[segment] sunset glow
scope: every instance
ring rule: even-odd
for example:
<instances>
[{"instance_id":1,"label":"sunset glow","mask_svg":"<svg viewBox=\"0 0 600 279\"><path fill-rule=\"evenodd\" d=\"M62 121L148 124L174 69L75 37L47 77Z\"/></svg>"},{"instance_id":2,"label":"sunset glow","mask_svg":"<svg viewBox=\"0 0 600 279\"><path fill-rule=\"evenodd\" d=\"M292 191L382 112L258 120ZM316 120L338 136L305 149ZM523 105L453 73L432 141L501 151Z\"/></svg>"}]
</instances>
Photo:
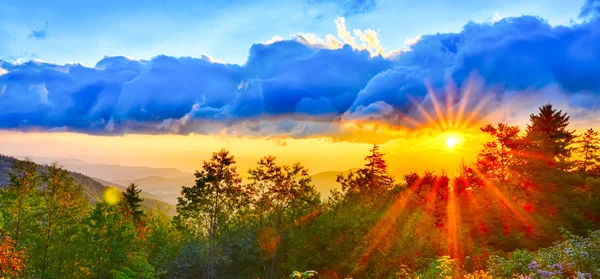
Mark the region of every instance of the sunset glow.
<instances>
[{"instance_id":1,"label":"sunset glow","mask_svg":"<svg viewBox=\"0 0 600 279\"><path fill-rule=\"evenodd\" d=\"M165 279L203 278L422 279L584 279L600 277L600 0L410 1L373 0L83 1L47 0L1 0L0 9L0 278Z\"/></svg>"},{"instance_id":2,"label":"sunset glow","mask_svg":"<svg viewBox=\"0 0 600 279\"><path fill-rule=\"evenodd\" d=\"M454 136L448 136L446 140L446 146L451 149L455 147L459 142L457 138Z\"/></svg>"}]
</instances>

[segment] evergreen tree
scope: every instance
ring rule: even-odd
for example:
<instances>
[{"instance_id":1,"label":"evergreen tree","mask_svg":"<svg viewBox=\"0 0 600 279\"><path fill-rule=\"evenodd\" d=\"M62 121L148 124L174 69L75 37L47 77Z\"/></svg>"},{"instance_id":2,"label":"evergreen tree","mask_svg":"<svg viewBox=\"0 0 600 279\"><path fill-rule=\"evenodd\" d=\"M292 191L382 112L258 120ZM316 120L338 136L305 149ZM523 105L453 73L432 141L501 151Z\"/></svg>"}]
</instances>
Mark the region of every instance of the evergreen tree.
<instances>
[{"instance_id":1,"label":"evergreen tree","mask_svg":"<svg viewBox=\"0 0 600 279\"><path fill-rule=\"evenodd\" d=\"M394 180L387 172L387 164L383 158L384 154L379 151L379 146L375 144L371 150L370 149L370 154L365 157L366 162L365 167L366 173L371 189L385 189L389 188L393 186Z\"/></svg>"},{"instance_id":2,"label":"evergreen tree","mask_svg":"<svg viewBox=\"0 0 600 279\"><path fill-rule=\"evenodd\" d=\"M581 159L579 169L585 176L597 169L600 162L600 133L591 128L582 135L579 141L580 145L578 149Z\"/></svg>"},{"instance_id":3,"label":"evergreen tree","mask_svg":"<svg viewBox=\"0 0 600 279\"><path fill-rule=\"evenodd\" d=\"M481 130L491 136L492 140L484 144L484 146L479 155L477 162L478 167L484 175L485 175L490 179L503 182L508 178L511 168L517 164L517 157L515 153L518 151L519 143L519 135L520 131L518 126L511 126L504 123L499 123L496 127L489 125L481 128Z\"/></svg>"},{"instance_id":4,"label":"evergreen tree","mask_svg":"<svg viewBox=\"0 0 600 279\"><path fill-rule=\"evenodd\" d=\"M123 193L123 198L121 203L124 208L132 217L135 223L139 223L144 214L144 211L140 209L142 203L144 199L139 196L142 190L138 188L138 187L135 183L131 183L126 189Z\"/></svg>"},{"instance_id":5,"label":"evergreen tree","mask_svg":"<svg viewBox=\"0 0 600 279\"><path fill-rule=\"evenodd\" d=\"M379 145L374 145L370 152L370 154L365 157L366 162L364 167L354 172L354 171L344 174L338 175L336 180L341 186L342 191L346 197L362 193L370 193L389 189L394 185L394 180L387 172L387 164L383 158L384 154L379 151Z\"/></svg>"},{"instance_id":6,"label":"evergreen tree","mask_svg":"<svg viewBox=\"0 0 600 279\"><path fill-rule=\"evenodd\" d=\"M533 154L523 154L528 157L529 161L536 160L540 161L551 167L555 167L565 170L569 168L567 162L571 154L571 145L575 138L574 132L567 129L570 117L561 110L557 111L551 104L547 104L539 108L539 114L530 114L530 122L527 126L526 133L526 144L529 150Z\"/></svg>"}]
</instances>

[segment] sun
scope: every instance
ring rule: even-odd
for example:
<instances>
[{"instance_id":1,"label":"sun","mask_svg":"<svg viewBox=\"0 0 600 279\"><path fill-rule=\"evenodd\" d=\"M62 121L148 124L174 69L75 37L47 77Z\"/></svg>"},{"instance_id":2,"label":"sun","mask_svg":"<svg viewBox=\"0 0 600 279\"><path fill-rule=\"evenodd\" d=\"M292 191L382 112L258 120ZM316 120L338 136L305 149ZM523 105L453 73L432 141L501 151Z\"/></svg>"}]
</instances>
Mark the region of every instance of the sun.
<instances>
[{"instance_id":1,"label":"sun","mask_svg":"<svg viewBox=\"0 0 600 279\"><path fill-rule=\"evenodd\" d=\"M448 136L446 140L446 145L449 149L453 149L458 143L459 145L460 140L455 136Z\"/></svg>"}]
</instances>

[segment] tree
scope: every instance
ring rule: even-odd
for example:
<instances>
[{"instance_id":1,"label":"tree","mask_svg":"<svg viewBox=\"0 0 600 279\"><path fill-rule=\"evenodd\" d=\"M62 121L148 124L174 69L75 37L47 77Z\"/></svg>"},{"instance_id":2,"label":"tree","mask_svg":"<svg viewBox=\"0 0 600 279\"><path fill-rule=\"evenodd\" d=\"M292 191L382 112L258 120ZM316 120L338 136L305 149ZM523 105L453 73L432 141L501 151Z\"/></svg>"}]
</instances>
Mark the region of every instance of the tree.
<instances>
[{"instance_id":1,"label":"tree","mask_svg":"<svg viewBox=\"0 0 600 279\"><path fill-rule=\"evenodd\" d=\"M179 226L187 231L196 234L199 239L206 241L206 248L204 252L203 271L204 277L209 279L216 278L219 261L221 255L219 250L221 246L220 239L223 234L228 228L240 209L247 201L247 195L242 186L235 164L235 159L227 150L223 149L221 151L214 153L209 161L205 161L202 170L195 172L196 184L191 187L182 186L181 195L178 199L176 221Z\"/></svg>"},{"instance_id":2,"label":"tree","mask_svg":"<svg viewBox=\"0 0 600 279\"><path fill-rule=\"evenodd\" d=\"M29 235L35 235L36 226L34 217L35 207L39 206L39 193L37 189L40 185L40 181L41 177L38 172L36 164L28 160L21 161L14 159L12 168L9 172L9 178L10 182L7 188L3 190L1 202L3 208L7 213L7 221L5 225L8 229L11 236L14 241L17 248L23 247L23 240Z\"/></svg>"},{"instance_id":3,"label":"tree","mask_svg":"<svg viewBox=\"0 0 600 279\"><path fill-rule=\"evenodd\" d=\"M42 176L45 184L42 194L44 202L40 212L40 238L36 242L42 244L34 246L37 249L32 249L31 257L39 268L39 278L66 276L67 269L76 261L76 257L79 247L75 244L76 238L81 231L80 225L88 212L89 204L83 195L83 191L81 185L75 182L66 170L62 169L56 163L48 167L47 173Z\"/></svg>"},{"instance_id":4,"label":"tree","mask_svg":"<svg viewBox=\"0 0 600 279\"><path fill-rule=\"evenodd\" d=\"M134 254L135 250L135 228L130 220L117 206L104 202L98 202L87 219L87 226L86 237L87 241L85 257L81 258L86 268L84 269L87 277L104 278L111 278L113 272L121 267L126 266L128 258ZM75 278L84 276L74 276Z\"/></svg>"},{"instance_id":5,"label":"tree","mask_svg":"<svg viewBox=\"0 0 600 279\"><path fill-rule=\"evenodd\" d=\"M371 189L385 189L389 188L393 186L394 180L387 172L387 164L383 158L384 154L379 152L379 146L375 144L371 150L370 149L370 154L365 157L366 162L365 166L366 172L369 183Z\"/></svg>"},{"instance_id":6,"label":"tree","mask_svg":"<svg viewBox=\"0 0 600 279\"><path fill-rule=\"evenodd\" d=\"M572 153L570 147L575 138L574 131L567 130L570 117L561 110L557 111L551 104L547 104L539 108L539 114L530 114L530 122L527 126L525 139L528 149L534 153L526 155L530 161L541 161L551 167L556 167L564 170L568 169L567 161Z\"/></svg>"},{"instance_id":7,"label":"tree","mask_svg":"<svg viewBox=\"0 0 600 279\"><path fill-rule=\"evenodd\" d=\"M580 154L581 158L579 165L579 170L585 175L586 175L597 167L600 162L600 152L599 154L600 146L600 133L591 128L583 134L578 142L580 145L578 149L578 153Z\"/></svg>"},{"instance_id":8,"label":"tree","mask_svg":"<svg viewBox=\"0 0 600 279\"><path fill-rule=\"evenodd\" d=\"M21 275L26 266L25 265L25 255L24 251L18 250L16 247L16 243L9 238L8 236L4 236L0 242L0 278L20 278Z\"/></svg>"},{"instance_id":9,"label":"tree","mask_svg":"<svg viewBox=\"0 0 600 279\"><path fill-rule=\"evenodd\" d=\"M307 169L298 163L291 166L280 166L275 163L275 156L266 156L258 162L258 167L249 171L251 183L249 187L255 193L252 197L254 209L257 217L259 234L258 241L264 258L268 260L268 267L264 261L264 269L266 278L276 278L280 259L280 251L286 231L303 216L313 210L320 202L320 198L312 183Z\"/></svg>"},{"instance_id":10,"label":"tree","mask_svg":"<svg viewBox=\"0 0 600 279\"><path fill-rule=\"evenodd\" d=\"M123 198L121 202L124 209L127 213L131 215L133 219L136 224L140 222L144 214L144 210L140 210L142 202L143 202L143 198L140 197L141 189L139 189L135 183L131 183L126 189L123 193Z\"/></svg>"},{"instance_id":11,"label":"tree","mask_svg":"<svg viewBox=\"0 0 600 279\"><path fill-rule=\"evenodd\" d=\"M481 128L481 130L491 136L492 140L484 144L484 146L479 155L477 162L477 164L482 173L486 175L489 178L500 182L504 182L508 178L510 170L517 162L517 157L515 153L518 149L520 140L519 135L520 131L518 126L511 126L504 123L499 123L496 127L489 125Z\"/></svg>"},{"instance_id":12,"label":"tree","mask_svg":"<svg viewBox=\"0 0 600 279\"><path fill-rule=\"evenodd\" d=\"M364 167L356 171L349 172L348 174L339 174L336 180L340 185L345 196L350 196L362 193L370 193L389 189L393 186L394 180L387 172L387 165L383 157L385 154L379 152L379 145L374 145L369 154L364 158L367 162Z\"/></svg>"}]
</instances>

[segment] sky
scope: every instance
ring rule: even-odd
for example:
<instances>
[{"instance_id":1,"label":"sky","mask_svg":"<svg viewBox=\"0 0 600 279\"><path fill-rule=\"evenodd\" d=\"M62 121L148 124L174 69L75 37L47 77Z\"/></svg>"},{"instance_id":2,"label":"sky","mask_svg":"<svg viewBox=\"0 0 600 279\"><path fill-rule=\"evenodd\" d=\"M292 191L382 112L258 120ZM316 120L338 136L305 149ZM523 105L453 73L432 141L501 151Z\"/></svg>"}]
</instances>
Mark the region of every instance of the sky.
<instances>
[{"instance_id":1,"label":"sky","mask_svg":"<svg viewBox=\"0 0 600 279\"><path fill-rule=\"evenodd\" d=\"M503 121L523 127L529 114L548 101L571 115L574 128L600 127L600 12L600 1L393 1L389 0L173 1L0 1L0 153L19 156L68 157L95 163L176 167L191 172L212 152L224 147L231 150L245 169L264 155L276 155L283 163L301 162L314 172L358 167L372 144L381 144L392 168L453 169L463 160L473 160L486 138L478 130L480 125ZM451 138L459 143L451 148L445 143Z\"/></svg>"}]
</instances>

